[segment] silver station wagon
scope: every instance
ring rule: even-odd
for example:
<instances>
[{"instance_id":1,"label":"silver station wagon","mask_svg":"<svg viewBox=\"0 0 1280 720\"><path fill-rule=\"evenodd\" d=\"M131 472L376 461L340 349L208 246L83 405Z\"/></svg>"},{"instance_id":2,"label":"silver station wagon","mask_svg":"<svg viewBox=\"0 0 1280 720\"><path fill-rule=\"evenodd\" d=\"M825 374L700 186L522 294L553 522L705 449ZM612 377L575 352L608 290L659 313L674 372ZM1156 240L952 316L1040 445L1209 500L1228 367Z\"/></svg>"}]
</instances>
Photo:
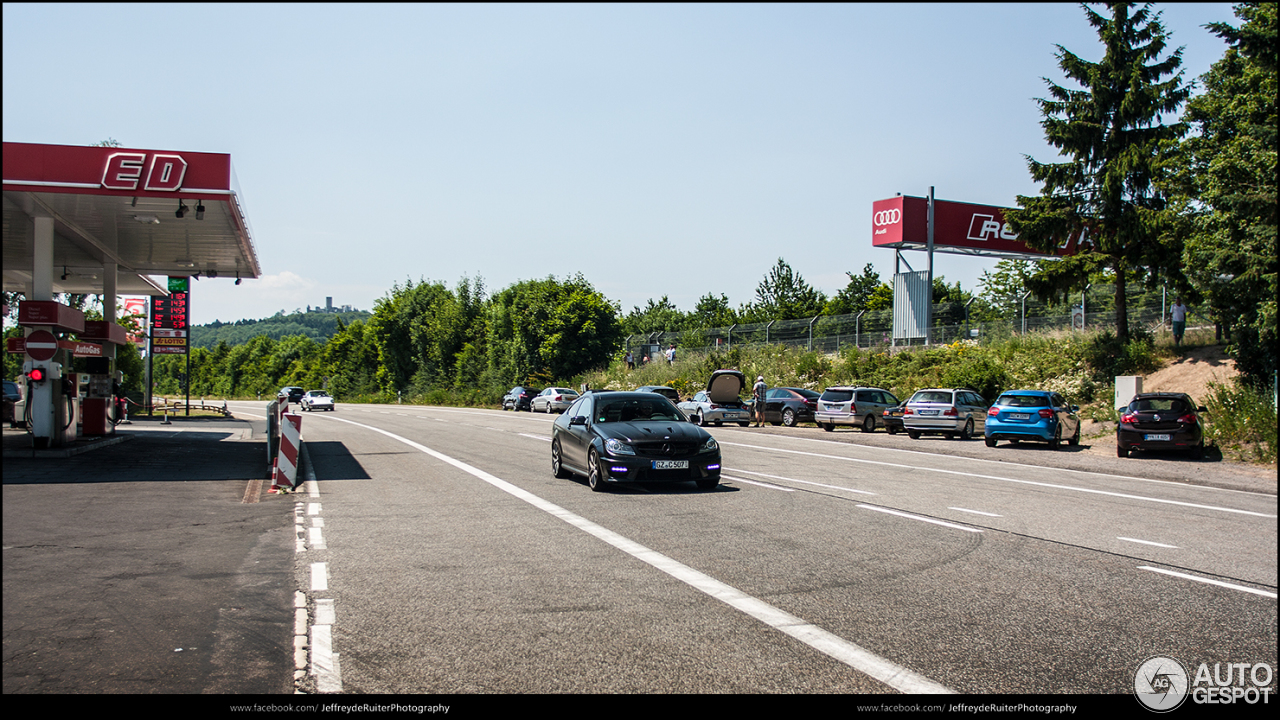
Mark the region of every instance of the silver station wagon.
<instances>
[{"instance_id":1,"label":"silver station wagon","mask_svg":"<svg viewBox=\"0 0 1280 720\"><path fill-rule=\"evenodd\" d=\"M873 432L878 423L882 423L882 413L887 409L897 406L900 401L891 393L880 388L844 386L825 388L819 399L814 422L829 432L834 430L836 425L860 426L864 432Z\"/></svg>"}]
</instances>

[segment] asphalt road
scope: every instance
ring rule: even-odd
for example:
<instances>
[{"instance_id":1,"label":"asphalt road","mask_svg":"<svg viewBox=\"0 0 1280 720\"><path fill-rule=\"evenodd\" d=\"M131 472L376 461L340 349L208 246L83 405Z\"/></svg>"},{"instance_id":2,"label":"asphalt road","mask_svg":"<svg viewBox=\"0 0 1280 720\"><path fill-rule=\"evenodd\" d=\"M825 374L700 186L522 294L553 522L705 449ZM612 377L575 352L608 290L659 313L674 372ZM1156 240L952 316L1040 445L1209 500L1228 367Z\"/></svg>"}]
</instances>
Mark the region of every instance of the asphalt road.
<instances>
[{"instance_id":1,"label":"asphalt road","mask_svg":"<svg viewBox=\"0 0 1280 720\"><path fill-rule=\"evenodd\" d=\"M980 440L965 442L801 428L710 428L722 446L725 477L719 490L701 493L691 484L591 493L582 481L553 479L549 464L550 416L480 410L343 404L336 412L303 414L303 434L312 483L295 570L314 628L321 613L323 666L300 689L365 693L881 693L949 690L964 693L1131 693L1138 665L1155 654L1175 657L1193 672L1202 663L1277 663L1277 509L1275 477L1221 463L1165 458L1122 460L1081 449L986 448Z\"/></svg>"}]
</instances>

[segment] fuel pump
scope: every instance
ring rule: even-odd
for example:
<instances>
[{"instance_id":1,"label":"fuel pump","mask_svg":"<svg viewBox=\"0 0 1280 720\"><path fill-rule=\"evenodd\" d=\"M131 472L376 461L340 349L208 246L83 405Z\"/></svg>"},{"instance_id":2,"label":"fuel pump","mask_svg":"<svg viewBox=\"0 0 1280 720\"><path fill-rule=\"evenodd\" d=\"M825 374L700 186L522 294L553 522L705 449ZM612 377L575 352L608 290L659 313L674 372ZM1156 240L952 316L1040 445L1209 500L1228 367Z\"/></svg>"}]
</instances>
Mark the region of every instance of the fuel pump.
<instances>
[{"instance_id":1,"label":"fuel pump","mask_svg":"<svg viewBox=\"0 0 1280 720\"><path fill-rule=\"evenodd\" d=\"M76 418L78 414L78 398L75 394L75 375L64 379L61 363L45 360L29 360L24 363L23 369L27 384L26 420L32 431L34 446L40 448L60 445L76 440Z\"/></svg>"},{"instance_id":2,"label":"fuel pump","mask_svg":"<svg viewBox=\"0 0 1280 720\"><path fill-rule=\"evenodd\" d=\"M82 426L84 436L101 436L114 434L115 416L115 385L112 370L112 358L92 358L87 362L88 378L86 394L82 404Z\"/></svg>"}]
</instances>

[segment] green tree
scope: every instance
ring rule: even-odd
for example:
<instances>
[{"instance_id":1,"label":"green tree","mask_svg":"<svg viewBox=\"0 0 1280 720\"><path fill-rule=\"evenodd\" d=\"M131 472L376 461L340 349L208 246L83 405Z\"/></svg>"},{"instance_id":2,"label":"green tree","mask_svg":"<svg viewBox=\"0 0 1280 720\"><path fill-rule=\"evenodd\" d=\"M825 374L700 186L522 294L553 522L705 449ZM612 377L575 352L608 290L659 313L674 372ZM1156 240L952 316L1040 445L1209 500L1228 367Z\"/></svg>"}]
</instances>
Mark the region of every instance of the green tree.
<instances>
[{"instance_id":1,"label":"green tree","mask_svg":"<svg viewBox=\"0 0 1280 720\"><path fill-rule=\"evenodd\" d=\"M1031 288L1039 298L1084 286L1093 275L1104 269L1115 286L1116 334L1126 343L1129 337L1125 284L1132 274L1145 279L1180 277L1181 244L1174 235L1166 232L1165 197L1154 184L1161 172L1158 160L1160 145L1181 137L1187 131L1184 122L1162 123L1162 116L1176 113L1191 93L1180 70L1182 48L1165 57L1167 35L1159 17L1148 4L1108 3L1109 18L1084 5L1083 10L1105 48L1101 62L1088 62L1058 44L1059 68L1081 89L1066 88L1046 79L1050 97L1039 99L1046 139L1067 160L1057 163L1041 163L1027 156L1030 173L1043 186L1039 197L1018 196L1019 209L1006 214L1011 226L1028 245L1050 253L1063 238L1087 232L1090 242L1075 256L1047 265Z\"/></svg>"},{"instance_id":2,"label":"green tree","mask_svg":"<svg viewBox=\"0 0 1280 720\"><path fill-rule=\"evenodd\" d=\"M1185 118L1198 131L1184 141L1179 149L1186 168L1182 189L1190 225L1182 260L1195 288L1208 302L1212 317L1230 334L1230 348L1245 379L1256 385L1270 384L1277 367L1277 273L1277 112L1277 5L1273 3L1248 3L1236 6L1236 15L1244 21L1239 29L1227 24L1210 24L1209 29L1230 44L1223 57L1202 78L1206 91L1189 102Z\"/></svg>"},{"instance_id":3,"label":"green tree","mask_svg":"<svg viewBox=\"0 0 1280 720\"><path fill-rule=\"evenodd\" d=\"M728 327L739 321L738 316L729 303L727 296L723 294L717 296L707 292L698 302L688 318L689 326L695 328L705 328Z\"/></svg>"},{"instance_id":4,"label":"green tree","mask_svg":"<svg viewBox=\"0 0 1280 720\"><path fill-rule=\"evenodd\" d=\"M618 318L619 308L595 290L582 275L578 274L562 282L552 277L513 284L491 298L486 328L490 375L495 382L506 384L522 383L534 379L540 382L568 379L607 362L624 336Z\"/></svg>"},{"instance_id":5,"label":"green tree","mask_svg":"<svg viewBox=\"0 0 1280 720\"><path fill-rule=\"evenodd\" d=\"M825 294L812 287L780 257L775 265L757 287L755 303L747 308L750 317L744 319L749 322L762 322L813 317L822 313L827 301Z\"/></svg>"},{"instance_id":6,"label":"green tree","mask_svg":"<svg viewBox=\"0 0 1280 720\"><path fill-rule=\"evenodd\" d=\"M872 263L866 263L861 275L855 275L851 272L846 272L850 282L825 304L824 314L831 315L853 314L863 311L873 311L892 306L892 289L886 283L882 282Z\"/></svg>"},{"instance_id":7,"label":"green tree","mask_svg":"<svg viewBox=\"0 0 1280 720\"><path fill-rule=\"evenodd\" d=\"M634 335L669 331L674 332L684 329L687 324L687 316L670 302L668 296L664 295L656 304L651 298L645 308L634 307L632 312L621 321L622 330L625 335Z\"/></svg>"}]
</instances>

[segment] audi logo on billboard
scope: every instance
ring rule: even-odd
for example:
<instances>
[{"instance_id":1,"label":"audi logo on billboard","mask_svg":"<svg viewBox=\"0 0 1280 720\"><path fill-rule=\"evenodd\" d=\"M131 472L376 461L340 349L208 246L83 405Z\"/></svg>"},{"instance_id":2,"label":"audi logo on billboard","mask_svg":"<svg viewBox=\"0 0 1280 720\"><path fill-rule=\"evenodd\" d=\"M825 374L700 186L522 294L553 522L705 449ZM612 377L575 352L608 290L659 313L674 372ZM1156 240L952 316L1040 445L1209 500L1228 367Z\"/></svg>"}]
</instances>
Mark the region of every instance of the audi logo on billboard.
<instances>
[{"instance_id":1,"label":"audi logo on billboard","mask_svg":"<svg viewBox=\"0 0 1280 720\"><path fill-rule=\"evenodd\" d=\"M902 216L901 209L896 209L883 210L875 212L873 218L873 226L878 227L895 224L901 221Z\"/></svg>"}]
</instances>

